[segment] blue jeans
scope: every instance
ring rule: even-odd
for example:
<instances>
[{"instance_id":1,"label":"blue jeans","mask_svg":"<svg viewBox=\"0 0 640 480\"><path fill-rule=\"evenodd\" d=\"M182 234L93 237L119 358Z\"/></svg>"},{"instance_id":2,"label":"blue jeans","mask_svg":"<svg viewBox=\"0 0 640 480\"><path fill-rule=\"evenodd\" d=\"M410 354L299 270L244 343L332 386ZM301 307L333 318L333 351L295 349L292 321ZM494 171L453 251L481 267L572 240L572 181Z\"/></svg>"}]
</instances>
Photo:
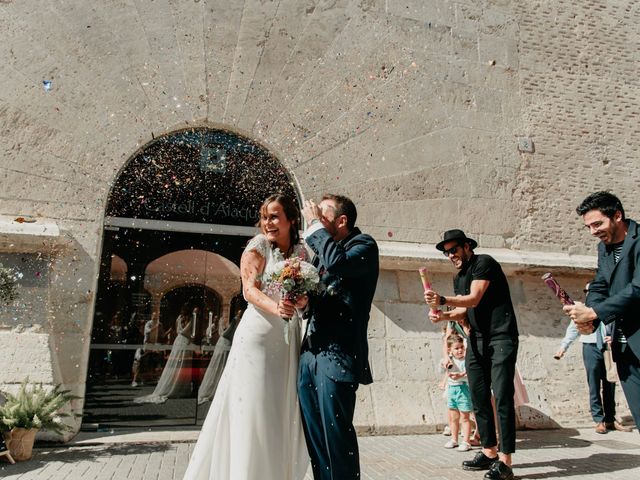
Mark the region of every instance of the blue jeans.
<instances>
[{"instance_id":1,"label":"blue jeans","mask_svg":"<svg viewBox=\"0 0 640 480\"><path fill-rule=\"evenodd\" d=\"M611 383L606 380L606 370L602 351L598 347L596 343L583 343L583 362L586 370L589 393L590 409L593 420L597 423L603 422L610 423L615 421L615 384Z\"/></svg>"}]
</instances>

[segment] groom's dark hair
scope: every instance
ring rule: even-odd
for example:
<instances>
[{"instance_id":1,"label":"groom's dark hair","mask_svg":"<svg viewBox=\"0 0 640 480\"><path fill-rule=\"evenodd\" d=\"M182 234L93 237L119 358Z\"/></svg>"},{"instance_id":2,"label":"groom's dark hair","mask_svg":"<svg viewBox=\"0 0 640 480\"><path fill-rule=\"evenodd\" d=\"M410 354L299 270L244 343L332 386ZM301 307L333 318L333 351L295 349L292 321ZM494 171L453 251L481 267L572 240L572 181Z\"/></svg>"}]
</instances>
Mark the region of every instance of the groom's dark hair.
<instances>
[{"instance_id":1,"label":"groom's dark hair","mask_svg":"<svg viewBox=\"0 0 640 480\"><path fill-rule=\"evenodd\" d=\"M328 194L324 194L321 200L330 200L334 201L336 205L336 209L335 213L336 217L343 215L347 216L347 227L350 232L355 226L356 221L357 217L357 211L355 205L352 200L345 196L340 195Z\"/></svg>"}]
</instances>

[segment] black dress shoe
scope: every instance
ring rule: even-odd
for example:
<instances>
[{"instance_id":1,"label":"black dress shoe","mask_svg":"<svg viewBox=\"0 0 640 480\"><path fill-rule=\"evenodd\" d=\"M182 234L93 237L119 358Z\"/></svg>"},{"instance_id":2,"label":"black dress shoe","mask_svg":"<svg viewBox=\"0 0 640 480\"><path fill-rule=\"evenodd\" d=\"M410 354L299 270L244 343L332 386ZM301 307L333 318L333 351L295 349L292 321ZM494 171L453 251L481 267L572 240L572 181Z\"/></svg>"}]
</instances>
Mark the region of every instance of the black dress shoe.
<instances>
[{"instance_id":1,"label":"black dress shoe","mask_svg":"<svg viewBox=\"0 0 640 480\"><path fill-rule=\"evenodd\" d=\"M484 476L485 479L490 480L513 480L514 477L512 469L507 465L501 461L495 461L491 466L488 472Z\"/></svg>"},{"instance_id":2,"label":"black dress shoe","mask_svg":"<svg viewBox=\"0 0 640 480\"><path fill-rule=\"evenodd\" d=\"M498 461L498 457L491 458L485 455L481 452L478 452L472 460L467 460L462 462L462 468L465 470L485 470L490 469L493 463Z\"/></svg>"}]
</instances>

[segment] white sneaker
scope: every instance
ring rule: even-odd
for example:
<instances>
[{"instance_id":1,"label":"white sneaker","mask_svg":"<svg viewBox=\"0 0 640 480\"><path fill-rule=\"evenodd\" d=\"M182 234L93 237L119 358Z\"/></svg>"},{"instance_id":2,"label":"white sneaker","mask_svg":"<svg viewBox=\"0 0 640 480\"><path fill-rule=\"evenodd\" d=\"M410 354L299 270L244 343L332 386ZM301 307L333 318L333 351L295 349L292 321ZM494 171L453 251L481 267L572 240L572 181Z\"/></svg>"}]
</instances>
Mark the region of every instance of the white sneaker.
<instances>
[{"instance_id":1,"label":"white sneaker","mask_svg":"<svg viewBox=\"0 0 640 480\"><path fill-rule=\"evenodd\" d=\"M444 429L442 434L445 436L451 436L451 431L449 426L447 425L445 425Z\"/></svg>"},{"instance_id":2,"label":"white sneaker","mask_svg":"<svg viewBox=\"0 0 640 480\"><path fill-rule=\"evenodd\" d=\"M449 440L444 446L444 448L451 449L456 448L458 447L458 443L453 440Z\"/></svg>"},{"instance_id":3,"label":"white sneaker","mask_svg":"<svg viewBox=\"0 0 640 480\"><path fill-rule=\"evenodd\" d=\"M135 381L132 381L131 386L132 387L137 387L138 385L139 384Z\"/></svg>"},{"instance_id":4,"label":"white sneaker","mask_svg":"<svg viewBox=\"0 0 640 480\"><path fill-rule=\"evenodd\" d=\"M471 448L470 444L464 441L463 440L457 448L458 451L465 452L470 450Z\"/></svg>"}]
</instances>

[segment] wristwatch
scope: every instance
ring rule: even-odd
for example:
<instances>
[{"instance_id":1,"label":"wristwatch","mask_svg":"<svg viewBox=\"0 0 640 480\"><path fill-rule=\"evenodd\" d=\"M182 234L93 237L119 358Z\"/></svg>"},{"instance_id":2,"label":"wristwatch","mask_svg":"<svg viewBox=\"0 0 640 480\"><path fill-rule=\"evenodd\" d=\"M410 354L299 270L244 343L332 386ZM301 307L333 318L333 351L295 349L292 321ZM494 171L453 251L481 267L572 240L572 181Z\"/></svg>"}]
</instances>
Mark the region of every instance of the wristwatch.
<instances>
[{"instance_id":1,"label":"wristwatch","mask_svg":"<svg viewBox=\"0 0 640 480\"><path fill-rule=\"evenodd\" d=\"M440 296L439 303L441 305L445 305L446 303L446 297L444 296Z\"/></svg>"}]
</instances>

